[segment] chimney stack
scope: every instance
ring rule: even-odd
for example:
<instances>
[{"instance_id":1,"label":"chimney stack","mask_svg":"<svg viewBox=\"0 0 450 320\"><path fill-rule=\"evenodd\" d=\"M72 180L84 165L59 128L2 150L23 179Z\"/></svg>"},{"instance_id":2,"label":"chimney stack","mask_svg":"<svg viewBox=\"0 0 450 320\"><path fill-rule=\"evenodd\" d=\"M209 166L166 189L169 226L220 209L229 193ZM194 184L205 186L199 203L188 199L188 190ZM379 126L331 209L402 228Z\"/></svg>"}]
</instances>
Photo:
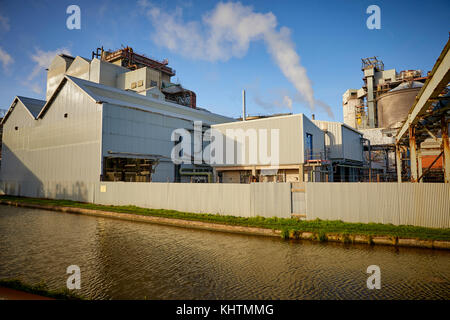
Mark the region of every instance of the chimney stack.
<instances>
[{"instance_id":1,"label":"chimney stack","mask_svg":"<svg viewBox=\"0 0 450 320\"><path fill-rule=\"evenodd\" d=\"M242 113L243 111L242 117L242 121L246 121L246 102L245 89L243 89L242 92L242 109L243 107Z\"/></svg>"}]
</instances>

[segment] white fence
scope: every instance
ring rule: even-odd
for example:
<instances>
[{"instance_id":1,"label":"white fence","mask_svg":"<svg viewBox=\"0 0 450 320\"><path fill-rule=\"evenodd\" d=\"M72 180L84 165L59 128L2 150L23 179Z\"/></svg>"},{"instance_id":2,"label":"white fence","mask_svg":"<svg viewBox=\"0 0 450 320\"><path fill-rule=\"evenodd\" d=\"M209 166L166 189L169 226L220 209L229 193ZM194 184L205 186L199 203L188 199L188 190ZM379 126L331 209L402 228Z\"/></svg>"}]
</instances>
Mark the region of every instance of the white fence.
<instances>
[{"instance_id":1,"label":"white fence","mask_svg":"<svg viewBox=\"0 0 450 320\"><path fill-rule=\"evenodd\" d=\"M142 207L158 209L169 209L187 212L232 215L244 217L252 217L256 216L271 217L275 216L287 218L291 217L290 190L290 183L240 184L212 184L168 183L140 183L118 182L104 182L96 185L94 202L99 204L112 205L127 205L131 204Z\"/></svg>"},{"instance_id":2,"label":"white fence","mask_svg":"<svg viewBox=\"0 0 450 320\"><path fill-rule=\"evenodd\" d=\"M325 220L341 220L347 222L356 222L367 223L372 222L399 225L410 225L440 228L450 228L450 185L441 183L319 183L306 183L306 197L307 219L312 220L318 218Z\"/></svg>"},{"instance_id":3,"label":"white fence","mask_svg":"<svg viewBox=\"0 0 450 320\"><path fill-rule=\"evenodd\" d=\"M37 184L10 182L0 182L0 193L31 197L64 199L110 205L132 205L149 208L174 210L197 213L205 213L251 217L255 216L289 218L292 213L306 216L307 221L319 218L323 220L341 220L346 222L377 223L400 225L410 225L440 228L450 228L450 184L436 183L308 183L302 184L278 183L228 184L152 183L124 182L95 182L91 183L73 182L48 182Z\"/></svg>"},{"instance_id":4,"label":"white fence","mask_svg":"<svg viewBox=\"0 0 450 320\"><path fill-rule=\"evenodd\" d=\"M196 213L205 213L251 217L255 216L289 218L291 217L291 183L235 184L207 184L185 183L105 182L86 183L76 182L45 182L37 184L22 182L0 182L0 187L6 194L20 196L57 199L63 199L109 205L134 205L139 207L174 210Z\"/></svg>"}]
</instances>

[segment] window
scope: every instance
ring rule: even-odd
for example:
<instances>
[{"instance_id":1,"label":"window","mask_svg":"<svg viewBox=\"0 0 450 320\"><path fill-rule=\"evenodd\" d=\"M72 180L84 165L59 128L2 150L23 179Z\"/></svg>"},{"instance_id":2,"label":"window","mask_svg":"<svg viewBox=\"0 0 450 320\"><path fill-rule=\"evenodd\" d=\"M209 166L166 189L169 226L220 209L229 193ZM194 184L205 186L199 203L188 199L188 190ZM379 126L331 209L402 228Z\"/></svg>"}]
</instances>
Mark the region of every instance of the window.
<instances>
[{"instance_id":1,"label":"window","mask_svg":"<svg viewBox=\"0 0 450 320\"><path fill-rule=\"evenodd\" d=\"M18 126L15 126L15 130L18 130Z\"/></svg>"},{"instance_id":2,"label":"window","mask_svg":"<svg viewBox=\"0 0 450 320\"><path fill-rule=\"evenodd\" d=\"M308 160L312 160L313 158L313 135L308 133L306 133L306 138L305 151L306 159Z\"/></svg>"},{"instance_id":3,"label":"window","mask_svg":"<svg viewBox=\"0 0 450 320\"><path fill-rule=\"evenodd\" d=\"M155 160L149 159L128 158L110 157L103 157L103 170L102 181L114 181L137 182L151 182L151 176L154 170L156 164Z\"/></svg>"},{"instance_id":4,"label":"window","mask_svg":"<svg viewBox=\"0 0 450 320\"><path fill-rule=\"evenodd\" d=\"M131 89L135 89L136 87L136 82L132 82L131 85Z\"/></svg>"},{"instance_id":5,"label":"window","mask_svg":"<svg viewBox=\"0 0 450 320\"><path fill-rule=\"evenodd\" d=\"M64 118L67 118L68 117L68 113L65 113L64 116Z\"/></svg>"},{"instance_id":6,"label":"window","mask_svg":"<svg viewBox=\"0 0 450 320\"><path fill-rule=\"evenodd\" d=\"M151 87L156 87L157 86L157 82L153 80L151 80L150 88Z\"/></svg>"}]
</instances>

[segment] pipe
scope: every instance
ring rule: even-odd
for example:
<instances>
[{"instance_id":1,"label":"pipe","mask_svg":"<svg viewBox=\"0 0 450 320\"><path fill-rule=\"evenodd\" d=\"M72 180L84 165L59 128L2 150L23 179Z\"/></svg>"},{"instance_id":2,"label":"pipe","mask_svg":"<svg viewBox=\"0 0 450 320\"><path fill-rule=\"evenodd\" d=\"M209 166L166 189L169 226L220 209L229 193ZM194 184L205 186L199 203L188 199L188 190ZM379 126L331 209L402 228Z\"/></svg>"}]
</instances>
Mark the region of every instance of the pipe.
<instances>
[{"instance_id":1,"label":"pipe","mask_svg":"<svg viewBox=\"0 0 450 320\"><path fill-rule=\"evenodd\" d=\"M243 111L242 120L245 121L246 121L246 98L245 89L243 89L242 92L242 109L243 107L242 113Z\"/></svg>"}]
</instances>

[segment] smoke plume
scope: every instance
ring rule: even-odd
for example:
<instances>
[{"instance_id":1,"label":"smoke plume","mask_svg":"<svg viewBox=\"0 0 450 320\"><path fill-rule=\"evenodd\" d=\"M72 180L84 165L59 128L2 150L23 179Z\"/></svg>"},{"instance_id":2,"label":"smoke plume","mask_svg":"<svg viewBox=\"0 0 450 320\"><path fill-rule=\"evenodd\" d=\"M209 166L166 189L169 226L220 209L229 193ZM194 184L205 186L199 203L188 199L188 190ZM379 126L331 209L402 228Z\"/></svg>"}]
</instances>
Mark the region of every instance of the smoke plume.
<instances>
[{"instance_id":1,"label":"smoke plume","mask_svg":"<svg viewBox=\"0 0 450 320\"><path fill-rule=\"evenodd\" d=\"M295 50L295 46L291 39L290 30L285 27L278 28L276 16L272 13L259 13L254 11L252 7L243 5L239 2L218 3L212 11L204 15L201 21L183 21L183 10L179 7L173 12L167 12L145 0L140 0L139 4L146 12L153 26L152 36L155 43L188 57L210 61L226 61L234 57L239 58L245 56L249 48L250 43L254 41L263 41L274 61L284 75L292 84L311 110L314 110L316 106L324 108L323 104L315 100L312 85L305 68L301 64L300 57ZM287 97L282 102L286 105L292 107L293 98ZM326 110L332 111L330 107L325 105Z\"/></svg>"}]
</instances>

